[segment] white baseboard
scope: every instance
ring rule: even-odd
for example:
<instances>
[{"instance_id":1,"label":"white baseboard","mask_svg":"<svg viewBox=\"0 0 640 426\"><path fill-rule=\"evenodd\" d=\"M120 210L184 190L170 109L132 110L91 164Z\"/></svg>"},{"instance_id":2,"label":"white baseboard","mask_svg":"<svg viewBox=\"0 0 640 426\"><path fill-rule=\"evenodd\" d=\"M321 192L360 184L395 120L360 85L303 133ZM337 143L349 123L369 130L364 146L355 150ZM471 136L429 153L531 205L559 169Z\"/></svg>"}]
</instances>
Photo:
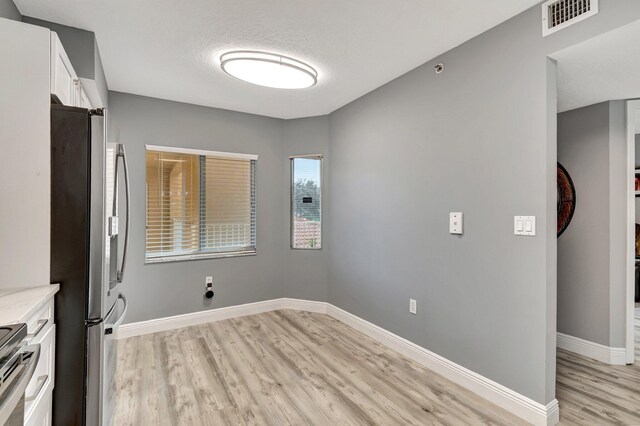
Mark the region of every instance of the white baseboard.
<instances>
[{"instance_id":1,"label":"white baseboard","mask_svg":"<svg viewBox=\"0 0 640 426\"><path fill-rule=\"evenodd\" d=\"M561 333L557 333L557 347L610 365L626 365L626 348L622 348L610 347L565 334Z\"/></svg>"},{"instance_id":2,"label":"white baseboard","mask_svg":"<svg viewBox=\"0 0 640 426\"><path fill-rule=\"evenodd\" d=\"M117 339L121 339L175 329L244 316L267 312L279 309L283 309L282 299L273 299L275 300L264 301L202 311L186 314L121 325L117 332Z\"/></svg>"},{"instance_id":3,"label":"white baseboard","mask_svg":"<svg viewBox=\"0 0 640 426\"><path fill-rule=\"evenodd\" d=\"M554 425L559 422L559 412L558 403L555 399L546 406L532 400L510 389L472 371L382 328L330 304L327 307L327 314L333 317L422 365L514 414L535 425Z\"/></svg>"},{"instance_id":4,"label":"white baseboard","mask_svg":"<svg viewBox=\"0 0 640 426\"><path fill-rule=\"evenodd\" d=\"M287 298L280 299L282 305L282 309L300 310L303 311L326 314L329 304L325 302L321 302L304 300Z\"/></svg>"},{"instance_id":5,"label":"white baseboard","mask_svg":"<svg viewBox=\"0 0 640 426\"><path fill-rule=\"evenodd\" d=\"M121 325L117 333L117 338L120 339L227 319L256 314L281 309L292 309L327 314L411 359L512 413L535 425L544 426L553 426L559 422L559 405L555 399L546 406L537 402L428 350L365 320L328 303L286 298L258 302L141 322Z\"/></svg>"}]
</instances>

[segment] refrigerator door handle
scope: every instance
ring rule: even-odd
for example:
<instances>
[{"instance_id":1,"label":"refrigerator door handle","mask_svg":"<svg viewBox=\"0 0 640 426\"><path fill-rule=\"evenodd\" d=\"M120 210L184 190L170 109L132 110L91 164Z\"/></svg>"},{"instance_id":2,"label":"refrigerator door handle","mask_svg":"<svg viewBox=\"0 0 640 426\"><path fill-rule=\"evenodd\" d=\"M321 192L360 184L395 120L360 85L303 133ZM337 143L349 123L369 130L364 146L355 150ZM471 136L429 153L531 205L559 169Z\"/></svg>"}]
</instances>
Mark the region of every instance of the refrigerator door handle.
<instances>
[{"instance_id":1,"label":"refrigerator door handle","mask_svg":"<svg viewBox=\"0 0 640 426\"><path fill-rule=\"evenodd\" d=\"M114 330L118 328L123 322L127 312L128 308L128 303L126 298L123 293L119 293L118 298L119 299L123 300L124 305L123 310L121 314L117 320L112 324L105 324L105 334L108 335L113 334ZM115 309L116 304L113 308Z\"/></svg>"},{"instance_id":2,"label":"refrigerator door handle","mask_svg":"<svg viewBox=\"0 0 640 426\"><path fill-rule=\"evenodd\" d=\"M125 238L121 265L117 273L117 282L120 283L122 282L126 266L127 253L129 242L130 213L130 186L128 165L127 161L125 148L123 144L118 145L117 157L122 158L124 171L125 185L126 211L125 216L126 220L125 229Z\"/></svg>"}]
</instances>

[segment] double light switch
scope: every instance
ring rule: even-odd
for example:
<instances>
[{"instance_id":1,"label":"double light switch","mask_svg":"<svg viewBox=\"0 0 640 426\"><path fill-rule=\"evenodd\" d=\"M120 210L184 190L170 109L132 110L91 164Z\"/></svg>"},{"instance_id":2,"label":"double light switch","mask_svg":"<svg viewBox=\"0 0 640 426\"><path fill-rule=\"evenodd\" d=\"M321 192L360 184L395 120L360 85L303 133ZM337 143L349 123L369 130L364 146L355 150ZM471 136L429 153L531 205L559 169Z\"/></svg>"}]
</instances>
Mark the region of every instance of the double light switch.
<instances>
[{"instance_id":1,"label":"double light switch","mask_svg":"<svg viewBox=\"0 0 640 426\"><path fill-rule=\"evenodd\" d=\"M514 216L514 235L531 236L536 236L536 216Z\"/></svg>"}]
</instances>

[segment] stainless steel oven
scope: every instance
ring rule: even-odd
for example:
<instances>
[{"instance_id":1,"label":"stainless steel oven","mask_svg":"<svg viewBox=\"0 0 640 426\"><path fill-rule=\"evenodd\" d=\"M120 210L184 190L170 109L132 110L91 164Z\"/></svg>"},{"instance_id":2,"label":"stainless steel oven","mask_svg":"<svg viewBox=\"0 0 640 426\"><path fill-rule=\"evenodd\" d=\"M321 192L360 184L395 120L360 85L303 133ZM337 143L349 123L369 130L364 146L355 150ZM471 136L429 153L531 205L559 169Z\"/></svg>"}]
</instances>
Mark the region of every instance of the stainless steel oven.
<instances>
[{"instance_id":1,"label":"stainless steel oven","mask_svg":"<svg viewBox=\"0 0 640 426\"><path fill-rule=\"evenodd\" d=\"M24 408L25 390L32 377L40 355L40 344L21 346L26 332L26 324L19 324L11 326L0 327L0 425L9 426L24 425Z\"/></svg>"}]
</instances>

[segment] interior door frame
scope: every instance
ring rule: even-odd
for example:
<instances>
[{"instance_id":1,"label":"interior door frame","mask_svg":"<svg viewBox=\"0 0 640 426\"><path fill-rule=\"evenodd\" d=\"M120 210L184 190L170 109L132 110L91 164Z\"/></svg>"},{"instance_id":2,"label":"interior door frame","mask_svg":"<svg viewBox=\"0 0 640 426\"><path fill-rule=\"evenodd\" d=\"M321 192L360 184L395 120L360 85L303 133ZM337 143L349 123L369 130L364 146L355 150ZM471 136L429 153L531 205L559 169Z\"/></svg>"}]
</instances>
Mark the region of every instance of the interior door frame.
<instances>
[{"instance_id":1,"label":"interior door frame","mask_svg":"<svg viewBox=\"0 0 640 426\"><path fill-rule=\"evenodd\" d=\"M633 364L635 360L634 333L634 309L635 287L635 138L636 130L635 126L636 118L636 114L640 112L640 100L631 100L627 102L626 114L627 130L627 244L627 281L626 304L626 364Z\"/></svg>"}]
</instances>

